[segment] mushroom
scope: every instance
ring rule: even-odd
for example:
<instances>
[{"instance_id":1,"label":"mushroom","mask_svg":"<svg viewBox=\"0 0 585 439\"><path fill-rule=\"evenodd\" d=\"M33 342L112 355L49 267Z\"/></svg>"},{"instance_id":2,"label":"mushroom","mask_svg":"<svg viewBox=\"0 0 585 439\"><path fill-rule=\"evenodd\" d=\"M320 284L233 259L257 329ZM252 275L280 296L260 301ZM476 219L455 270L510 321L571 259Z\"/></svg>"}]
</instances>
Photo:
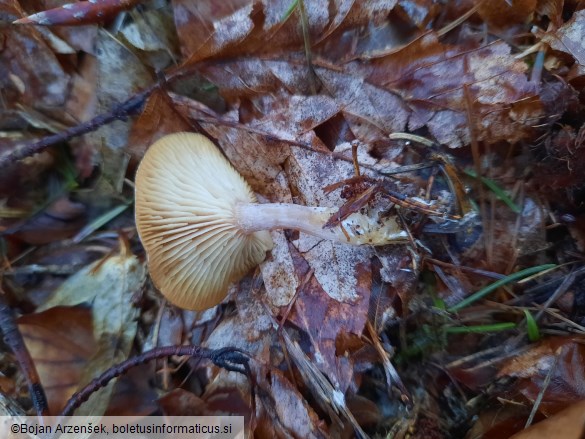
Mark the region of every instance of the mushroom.
<instances>
[{"instance_id":1,"label":"mushroom","mask_svg":"<svg viewBox=\"0 0 585 439\"><path fill-rule=\"evenodd\" d=\"M207 309L221 302L227 293L229 284L240 279L244 274L264 260L266 253L273 245L268 229L295 229L318 237L355 245L380 245L404 241L407 235L393 217L382 218L376 214L354 213L342 221L339 227L324 229L324 224L338 209L321 207L310 207L284 203L258 204L255 195L247 183L210 140L200 134L176 133L161 138L149 148L139 166L136 176L136 221L138 232L147 254L151 278L157 287L170 302L182 308L194 310Z\"/></svg>"}]
</instances>

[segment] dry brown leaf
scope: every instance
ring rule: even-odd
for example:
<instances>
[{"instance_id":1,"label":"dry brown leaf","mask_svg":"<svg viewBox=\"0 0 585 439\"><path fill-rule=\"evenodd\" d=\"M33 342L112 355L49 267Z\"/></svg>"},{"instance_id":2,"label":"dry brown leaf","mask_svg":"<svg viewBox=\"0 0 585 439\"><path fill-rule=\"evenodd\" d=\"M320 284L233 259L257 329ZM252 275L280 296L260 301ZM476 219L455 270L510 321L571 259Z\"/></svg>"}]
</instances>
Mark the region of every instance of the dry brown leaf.
<instances>
[{"instance_id":1,"label":"dry brown leaf","mask_svg":"<svg viewBox=\"0 0 585 439\"><path fill-rule=\"evenodd\" d=\"M107 409L103 416L147 416L155 414L161 408L157 403L157 399L159 395L158 389L153 386L150 377L155 376L155 367L154 363L150 363L133 368L129 372L118 378Z\"/></svg>"},{"instance_id":2,"label":"dry brown leaf","mask_svg":"<svg viewBox=\"0 0 585 439\"><path fill-rule=\"evenodd\" d=\"M237 292L235 298L238 309L237 314L224 317L207 339L206 344L209 348L217 349L229 346L238 348L250 353L258 360L269 362L270 347L273 342L273 322L271 316L267 315L265 307L252 294L249 283L244 283L238 292L235 288L231 291Z\"/></svg>"},{"instance_id":3,"label":"dry brown leaf","mask_svg":"<svg viewBox=\"0 0 585 439\"><path fill-rule=\"evenodd\" d=\"M367 436L347 406L347 402L345 397L346 393L340 389L336 383L332 383L327 378L300 348L299 344L290 337L287 331L283 331L282 337L289 356L292 362L297 368L300 376L305 384L311 392L320 408L328 414L331 420L331 436L340 436L335 432L345 428L350 431L353 430L355 436L361 439Z\"/></svg>"},{"instance_id":4,"label":"dry brown leaf","mask_svg":"<svg viewBox=\"0 0 585 439\"><path fill-rule=\"evenodd\" d=\"M173 13L169 4L162 8L157 5L155 7L143 10L139 13L132 13L133 21L126 26L120 31L128 42L134 47L136 52L143 62L157 70L161 70L168 66L171 62L175 61L178 54L176 31L173 21Z\"/></svg>"},{"instance_id":5,"label":"dry brown leaf","mask_svg":"<svg viewBox=\"0 0 585 439\"><path fill-rule=\"evenodd\" d=\"M91 311L87 308L57 307L39 313L26 315L19 318L18 324L39 375L47 396L51 413L56 416L64 406L66 402L78 388L90 358L95 352L96 344L93 334Z\"/></svg>"},{"instance_id":6,"label":"dry brown leaf","mask_svg":"<svg viewBox=\"0 0 585 439\"><path fill-rule=\"evenodd\" d=\"M68 279L40 309L44 309L64 305L72 306L82 303L90 303L93 317L93 331L97 345L81 376L81 387L113 365L128 358L137 329L136 319L138 312L133 303L133 295L139 291L144 281L145 267L135 256L120 255L110 257L103 261L99 261L84 268ZM100 415L106 411L115 383L114 379L107 386L91 396L89 400L76 412L80 415L85 414Z\"/></svg>"},{"instance_id":7,"label":"dry brown leaf","mask_svg":"<svg viewBox=\"0 0 585 439\"><path fill-rule=\"evenodd\" d=\"M286 307L291 301L303 279L299 279L295 271L293 259L291 255L287 239L284 232L273 232L271 233L274 244L274 247L269 258L262 264L261 268L264 282L267 293L267 302L274 307Z\"/></svg>"},{"instance_id":8,"label":"dry brown leaf","mask_svg":"<svg viewBox=\"0 0 585 439\"><path fill-rule=\"evenodd\" d=\"M358 284L358 272L367 270L372 252L371 248L346 245L320 239L301 233L298 239L293 241L295 246L314 271L315 278L330 297L340 302L351 303L361 302ZM325 194L324 187L351 176L354 170L350 163L336 160L328 156L296 149L292 151L292 156L288 162L287 171L289 185L294 188L294 192L303 204L314 206L323 206L334 207L342 204L338 193Z\"/></svg>"},{"instance_id":9,"label":"dry brown leaf","mask_svg":"<svg viewBox=\"0 0 585 439\"><path fill-rule=\"evenodd\" d=\"M251 24L247 18L238 25L231 29L227 26L221 27L220 22L225 18L237 13L241 8L243 12L238 14L244 16L250 12L250 5L254 0L231 0L223 2L198 2L194 3L188 0L173 0L173 7L176 26L182 52L186 59L196 53L214 54L213 48L217 51L233 41L239 41L246 33Z\"/></svg>"},{"instance_id":10,"label":"dry brown leaf","mask_svg":"<svg viewBox=\"0 0 585 439\"><path fill-rule=\"evenodd\" d=\"M492 0L484 1L480 6L478 12L481 17L490 25L498 29L504 29L509 30L515 24L525 24L534 12L537 4L537 0L522 0L511 2L504 0Z\"/></svg>"},{"instance_id":11,"label":"dry brown leaf","mask_svg":"<svg viewBox=\"0 0 585 439\"><path fill-rule=\"evenodd\" d=\"M550 383L546 388L542 400L539 405L539 411L546 415L555 413L575 402L585 398L585 372L581 366L585 360L585 345L582 338L574 337L550 337L540 342L527 352L511 359L503 365L497 376L509 376L519 378L516 384L517 390L532 403L542 390L548 374L551 374Z\"/></svg>"},{"instance_id":12,"label":"dry brown leaf","mask_svg":"<svg viewBox=\"0 0 585 439\"><path fill-rule=\"evenodd\" d=\"M384 251L377 251L378 260L374 260L372 274L373 274L368 313L368 318L376 334L380 334L387 326L390 323L398 319L398 315L395 306L400 297L408 298L409 292L414 291L414 287L404 280L407 278L406 272L400 269L401 265L411 262L402 251L401 253L397 248ZM385 270L387 280L383 280L382 275ZM384 264L389 268L384 270Z\"/></svg>"},{"instance_id":13,"label":"dry brown leaf","mask_svg":"<svg viewBox=\"0 0 585 439\"><path fill-rule=\"evenodd\" d=\"M582 439L585 432L585 401L581 401L573 404L567 408L517 434L513 435L510 439L548 439L552 438L575 439Z\"/></svg>"},{"instance_id":14,"label":"dry brown leaf","mask_svg":"<svg viewBox=\"0 0 585 439\"><path fill-rule=\"evenodd\" d=\"M585 36L585 9L574 13L571 19L564 24L559 28L545 33L541 36L541 40L555 50L569 54L575 59L577 70L580 76L584 75L585 57L585 49L582 43Z\"/></svg>"},{"instance_id":15,"label":"dry brown leaf","mask_svg":"<svg viewBox=\"0 0 585 439\"><path fill-rule=\"evenodd\" d=\"M280 201L285 202L291 199L290 191L282 173L282 167L289 153L289 146L276 141L270 142L264 137L242 128L234 128L220 122L213 121L200 124L208 135L217 140L218 144L234 166L246 180L256 192L273 201ZM180 112L189 118L198 122L203 118L217 118L217 114L210 109L195 101L176 95L172 95L173 101ZM237 108L222 116L221 119L239 125L238 114Z\"/></svg>"},{"instance_id":16,"label":"dry brown leaf","mask_svg":"<svg viewBox=\"0 0 585 439\"><path fill-rule=\"evenodd\" d=\"M105 113L109 111L115 106L126 100L152 83L153 79L152 71L146 66L118 39L104 29L100 29L96 42L96 55L98 66L96 95L98 100L97 113ZM115 121L85 136L86 141L92 142L101 153L102 159L102 178L100 183L106 186L105 190L111 193L113 188L116 193L121 192L122 184L126 171L127 158L124 149L128 143L130 125L122 121Z\"/></svg>"},{"instance_id":17,"label":"dry brown leaf","mask_svg":"<svg viewBox=\"0 0 585 439\"><path fill-rule=\"evenodd\" d=\"M61 66L57 58L51 49L34 27L5 25L0 31L0 37L3 49L0 53L0 85L3 95L3 101L10 104L8 109L14 108L15 104L22 103L39 110L53 110L60 107L64 104L70 79ZM0 15L8 22L18 19L25 14L16 0L8 0L0 4ZM0 114L0 125L6 108L4 105ZM35 62L31 63L32 58Z\"/></svg>"},{"instance_id":18,"label":"dry brown leaf","mask_svg":"<svg viewBox=\"0 0 585 439\"><path fill-rule=\"evenodd\" d=\"M254 0L233 0L217 5L212 2L200 2L196 5L183 1L175 1L175 18L187 65L211 58L226 58L236 56L303 50L304 42L302 20L298 5L287 15L293 3L287 0L275 0L267 3ZM333 2L314 0L305 9L308 39L312 42L315 53L324 53L341 60L351 59L364 54L382 52L404 42L405 35L395 35L389 15L396 5L397 0L376 0L365 3L352 0L337 0Z\"/></svg>"},{"instance_id":19,"label":"dry brown leaf","mask_svg":"<svg viewBox=\"0 0 585 439\"><path fill-rule=\"evenodd\" d=\"M202 415L204 412L206 404L203 400L192 393L186 390L180 388L176 388L159 399L158 403L166 416L189 416Z\"/></svg>"},{"instance_id":20,"label":"dry brown leaf","mask_svg":"<svg viewBox=\"0 0 585 439\"><path fill-rule=\"evenodd\" d=\"M479 414L471 429L467 431L465 439L474 439L478 438L491 439L498 439L509 438L516 433L522 430L526 423L528 412L528 408L520 405L504 403L483 409ZM543 418L541 414L535 417L535 422L539 421Z\"/></svg>"},{"instance_id":21,"label":"dry brown leaf","mask_svg":"<svg viewBox=\"0 0 585 439\"><path fill-rule=\"evenodd\" d=\"M427 127L438 142L457 148L470 143L467 115L468 104L463 91L465 85L471 95L472 109L478 140L493 142L505 140L513 143L530 134L542 111L536 95L536 88L526 78L526 64L511 57L509 46L500 41L480 48L468 50L439 43L435 34L429 33L397 51L364 64L333 65L326 61L315 60L315 72L325 92L333 98L356 137L367 142L382 140L390 133ZM224 97L230 101L243 95L252 97L277 93L284 88L291 94L309 93L305 63L302 56L282 58L276 54L274 59L247 57L203 65L200 70L208 79L219 86ZM522 117L517 117L522 104Z\"/></svg>"},{"instance_id":22,"label":"dry brown leaf","mask_svg":"<svg viewBox=\"0 0 585 439\"><path fill-rule=\"evenodd\" d=\"M153 347L158 346L178 345L182 344L184 335L184 323L181 315L175 308L165 307L160 320L160 325L156 328L158 331L158 337Z\"/></svg>"},{"instance_id":23,"label":"dry brown leaf","mask_svg":"<svg viewBox=\"0 0 585 439\"><path fill-rule=\"evenodd\" d=\"M148 99L142 112L132 126L129 136L127 151L131 154L132 161L131 164L134 169L145 153L147 148L162 136L176 132L191 131L192 127L173 106L171 100L163 90L155 90L153 94Z\"/></svg>"},{"instance_id":24,"label":"dry brown leaf","mask_svg":"<svg viewBox=\"0 0 585 439\"><path fill-rule=\"evenodd\" d=\"M367 80L401 96L410 111L408 126L411 131L425 125L439 142L454 147L470 144L468 124L474 123L478 141L494 142L501 140L514 142L523 137L540 116L541 110L538 101L531 102L528 121L517 121L512 118L510 105L536 96L536 88L528 80L525 74L527 68L525 64L514 59L509 46L502 42L496 42L482 47L465 50L461 47L451 46L440 43L434 33L429 33L398 51L376 60L367 76ZM468 108L464 87L471 96L472 108ZM467 114L468 109L476 120L468 121Z\"/></svg>"},{"instance_id":25,"label":"dry brown leaf","mask_svg":"<svg viewBox=\"0 0 585 439\"><path fill-rule=\"evenodd\" d=\"M380 408L373 402L369 399L358 395L354 395L347 398L347 404L348 408L353 414L360 425L365 429L375 428L382 418Z\"/></svg>"},{"instance_id":26,"label":"dry brown leaf","mask_svg":"<svg viewBox=\"0 0 585 439\"><path fill-rule=\"evenodd\" d=\"M98 26L94 24L89 25L75 26L57 26L46 29L55 33L70 46L76 50L93 54L95 39L97 35ZM31 14L55 8L61 7L72 2L69 0L26 0L21 2L26 11Z\"/></svg>"},{"instance_id":27,"label":"dry brown leaf","mask_svg":"<svg viewBox=\"0 0 585 439\"><path fill-rule=\"evenodd\" d=\"M96 58L88 54L83 59L78 67L77 72L72 75L72 83L65 110L68 117L73 120L73 124L85 122L89 120L96 115L97 107L97 98L96 94L97 84L98 64ZM94 170L94 167L96 146L83 137L70 140L73 153L76 159L76 168L79 173L79 177L83 179L88 178Z\"/></svg>"},{"instance_id":28,"label":"dry brown leaf","mask_svg":"<svg viewBox=\"0 0 585 439\"><path fill-rule=\"evenodd\" d=\"M66 197L61 197L55 201L45 209L25 222L20 226L12 226L16 228L15 237L22 240L27 243L37 245L58 241L72 237L82 228L85 223L85 206L79 203L75 203L71 201Z\"/></svg>"},{"instance_id":29,"label":"dry brown leaf","mask_svg":"<svg viewBox=\"0 0 585 439\"><path fill-rule=\"evenodd\" d=\"M259 377L259 382L263 392L267 397L263 398L263 413L258 421L258 431L273 429L273 437L287 437L291 435L296 438L323 438L328 437L318 416L299 392L285 377L280 371L273 369L269 371L263 371L263 376ZM269 421L268 425L263 424L266 416Z\"/></svg>"},{"instance_id":30,"label":"dry brown leaf","mask_svg":"<svg viewBox=\"0 0 585 439\"><path fill-rule=\"evenodd\" d=\"M352 333L360 336L366 323L371 283L371 274L369 264L359 264L351 269L346 265L348 277L353 277L354 289L356 296L354 300L341 302L330 297L324 290L316 276L312 276L304 285L296 300L289 320L308 334L313 351L312 357L317 367L324 372L335 385L345 392L353 382L353 362L346 352L342 352L337 357L336 348L336 341L340 333ZM296 274L298 278L304 279L309 271L309 265L302 255L290 244ZM335 276L336 272L328 274Z\"/></svg>"},{"instance_id":31,"label":"dry brown leaf","mask_svg":"<svg viewBox=\"0 0 585 439\"><path fill-rule=\"evenodd\" d=\"M531 198L526 197L522 206L520 206L522 221L518 228L517 217L504 203L496 202L492 208L494 212L490 227L490 249L491 253L490 268L497 272L505 272L512 258L533 254L546 248L545 231L545 208ZM463 264L473 264L480 260L485 252L485 246L482 239L469 240L467 244L459 246Z\"/></svg>"}]
</instances>

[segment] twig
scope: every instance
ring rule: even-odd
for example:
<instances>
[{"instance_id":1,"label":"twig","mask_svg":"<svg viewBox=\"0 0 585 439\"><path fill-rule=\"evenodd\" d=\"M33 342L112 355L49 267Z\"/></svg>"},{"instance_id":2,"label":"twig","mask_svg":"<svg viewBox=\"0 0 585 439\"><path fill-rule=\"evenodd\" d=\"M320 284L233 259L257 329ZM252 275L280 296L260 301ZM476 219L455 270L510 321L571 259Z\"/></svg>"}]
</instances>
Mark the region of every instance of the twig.
<instances>
[{"instance_id":1,"label":"twig","mask_svg":"<svg viewBox=\"0 0 585 439\"><path fill-rule=\"evenodd\" d=\"M537 314L535 318L536 322L539 322L546 309L547 309L558 300L561 296L565 294L575 281L576 277L576 272L577 271L573 270L566 276L561 284L542 306L542 308Z\"/></svg>"},{"instance_id":2,"label":"twig","mask_svg":"<svg viewBox=\"0 0 585 439\"><path fill-rule=\"evenodd\" d=\"M210 116L203 116L199 115L192 118L197 122L221 125L236 129L241 130L264 137L266 140L279 142L311 152L324 155L329 156L337 160L345 161L353 164L353 158L345 156L341 153L318 150L308 143L292 139L288 139L280 137L273 133L261 129L223 118L223 117L214 115ZM377 169L373 166L363 163L358 163L360 167L370 170L379 174L388 175L393 173L386 173ZM406 168L406 170L400 170L394 173L403 173L412 172L412 168ZM433 166L433 164L429 164L427 167ZM418 165L415 169L421 169Z\"/></svg>"},{"instance_id":3,"label":"twig","mask_svg":"<svg viewBox=\"0 0 585 439\"><path fill-rule=\"evenodd\" d=\"M548 294L548 291L552 288L557 288L564 280L566 276L558 276L533 287L529 288L524 291L523 297L528 297L535 296L541 294ZM574 272L576 280L582 280L581 277L585 275L585 266L581 266L575 269ZM516 301L512 303L516 303Z\"/></svg>"},{"instance_id":4,"label":"twig","mask_svg":"<svg viewBox=\"0 0 585 439\"><path fill-rule=\"evenodd\" d=\"M486 231L488 224L485 196L481 179L482 174L481 165L481 159L478 140L477 140L475 120L473 116L473 100L467 84L464 84L463 88L467 114L468 126L471 142L471 150L476 174L478 177L476 180L476 188L478 191L478 195L480 202L480 210L482 222L484 249L486 256L488 266L491 266L492 260L490 248Z\"/></svg>"},{"instance_id":5,"label":"twig","mask_svg":"<svg viewBox=\"0 0 585 439\"><path fill-rule=\"evenodd\" d=\"M343 155L343 153L326 151L314 148L311 144L293 139L288 139L280 137L273 133L227 119L217 115L198 115L191 118L198 122L217 125L221 125L259 135L270 141L280 142L295 147L317 154L325 155L334 159L354 164L354 158ZM379 169L375 166L364 163L358 161L357 164L362 168L367 169L377 174L387 177L392 177L397 174L401 174L413 172L418 170L436 166L436 163L431 162L413 165L407 165L398 167L391 170L384 171Z\"/></svg>"},{"instance_id":6,"label":"twig","mask_svg":"<svg viewBox=\"0 0 585 439\"><path fill-rule=\"evenodd\" d=\"M460 265L457 265L439 260L431 258L426 258L423 260L431 265L436 265L457 270L468 272L482 276L492 279L501 279L506 276L499 273L493 272Z\"/></svg>"},{"instance_id":7,"label":"twig","mask_svg":"<svg viewBox=\"0 0 585 439\"><path fill-rule=\"evenodd\" d=\"M189 346L169 346L156 348L129 359L111 367L98 377L94 379L82 389L74 394L68 401L60 416L63 417L71 416L75 410L79 407L95 392L101 388L106 386L112 379L124 374L133 368L152 360L172 356L186 356L204 358L211 360L215 365L224 369L241 373L251 379L253 379L249 365L249 358L246 353L238 349L229 347L215 350L205 348L198 346L191 345ZM252 389L252 398L254 397Z\"/></svg>"},{"instance_id":8,"label":"twig","mask_svg":"<svg viewBox=\"0 0 585 439\"><path fill-rule=\"evenodd\" d=\"M2 275L6 277L26 274L42 274L46 273L56 275L68 275L78 272L80 267L76 265L46 265L33 264L24 266L14 267L9 271L5 271Z\"/></svg>"},{"instance_id":9,"label":"twig","mask_svg":"<svg viewBox=\"0 0 585 439\"><path fill-rule=\"evenodd\" d=\"M552 363L543 383L542 388L535 400L533 407L524 427L525 429L529 427L532 423L544 396L545 393L549 385L554 371L555 371L558 360L564 347L560 347L555 353L553 363Z\"/></svg>"},{"instance_id":10,"label":"twig","mask_svg":"<svg viewBox=\"0 0 585 439\"><path fill-rule=\"evenodd\" d=\"M355 140L351 142L352 151L352 155L354 168L354 176L359 178L361 174L358 159L358 153L357 155L358 150L359 142Z\"/></svg>"},{"instance_id":11,"label":"twig","mask_svg":"<svg viewBox=\"0 0 585 439\"><path fill-rule=\"evenodd\" d=\"M381 359L385 373L388 394L391 398L392 383L394 383L401 393L401 400L408 408L412 408L412 398L402 381L399 375L390 360L388 354L382 345L377 334L370 321L367 319L366 327L372 342L373 347L374 347Z\"/></svg>"},{"instance_id":12,"label":"twig","mask_svg":"<svg viewBox=\"0 0 585 439\"><path fill-rule=\"evenodd\" d=\"M437 31L437 34L440 38L446 34L461 24L473 15L479 8L483 4L485 0L481 0L472 8L457 19Z\"/></svg>"},{"instance_id":13,"label":"twig","mask_svg":"<svg viewBox=\"0 0 585 439\"><path fill-rule=\"evenodd\" d=\"M559 313L552 309L543 308L543 311L552 317L562 322L566 323L568 327L567 330L568 332L571 327L573 332L577 332L585 335L585 327L576 323L573 321L563 316Z\"/></svg>"},{"instance_id":14,"label":"twig","mask_svg":"<svg viewBox=\"0 0 585 439\"><path fill-rule=\"evenodd\" d=\"M17 161L33 155L40 152L53 145L67 141L75 137L92 132L105 125L116 120L124 120L129 116L138 113L141 109L146 99L158 86L158 84L154 84L143 91L133 96L124 102L119 104L112 108L110 112L99 115L88 121L75 126L56 134L45 137L31 143L25 144L12 150L8 153L0 156L0 170L3 170Z\"/></svg>"},{"instance_id":15,"label":"twig","mask_svg":"<svg viewBox=\"0 0 585 439\"><path fill-rule=\"evenodd\" d=\"M41 422L43 417L49 416L48 402L37 371L16 323L14 312L4 299L4 293L0 288L0 330L3 334L5 343L11 348L28 384L30 394L33 404Z\"/></svg>"},{"instance_id":16,"label":"twig","mask_svg":"<svg viewBox=\"0 0 585 439\"><path fill-rule=\"evenodd\" d=\"M395 132L397 133L392 133L387 136L391 140L404 140L408 142L415 142L420 144L429 148L436 148L437 144L431 140L425 137L409 133L403 132Z\"/></svg>"}]
</instances>

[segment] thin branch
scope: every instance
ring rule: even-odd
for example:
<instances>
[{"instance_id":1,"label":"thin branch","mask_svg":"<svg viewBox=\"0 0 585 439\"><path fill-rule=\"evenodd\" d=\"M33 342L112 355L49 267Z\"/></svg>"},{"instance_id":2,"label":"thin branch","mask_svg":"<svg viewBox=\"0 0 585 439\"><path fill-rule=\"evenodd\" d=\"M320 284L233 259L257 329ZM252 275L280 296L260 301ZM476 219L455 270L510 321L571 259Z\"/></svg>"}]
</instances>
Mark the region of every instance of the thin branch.
<instances>
[{"instance_id":1,"label":"thin branch","mask_svg":"<svg viewBox=\"0 0 585 439\"><path fill-rule=\"evenodd\" d=\"M555 353L553 362L550 367L548 372L543 382L542 387L535 400L532 409L524 427L524 429L528 428L532 423L544 396L544 395L550 384L552 377L557 365L559 358L561 355L563 349L561 346Z\"/></svg>"},{"instance_id":2,"label":"thin branch","mask_svg":"<svg viewBox=\"0 0 585 439\"><path fill-rule=\"evenodd\" d=\"M471 9L455 20L437 31L437 34L440 38L452 30L457 27L468 19L481 7L485 0L482 0L473 7Z\"/></svg>"},{"instance_id":3,"label":"thin branch","mask_svg":"<svg viewBox=\"0 0 585 439\"><path fill-rule=\"evenodd\" d=\"M398 373L390 360L389 355L383 347L380 341L379 337L370 320L366 320L366 328L369 334L372 344L382 361L383 368L385 373L388 395L392 398L392 383L394 383L401 393L400 399L408 408L412 408L413 404L412 401L413 401L412 397L403 383Z\"/></svg>"},{"instance_id":4,"label":"thin branch","mask_svg":"<svg viewBox=\"0 0 585 439\"><path fill-rule=\"evenodd\" d=\"M7 168L17 161L41 152L49 147L69 140L75 137L92 132L107 124L117 120L125 120L130 116L138 113L142 108L145 101L156 88L158 88L158 84L154 84L146 89L112 108L110 112L99 115L88 121L75 126L63 131L17 147L0 157L0 171Z\"/></svg>"},{"instance_id":5,"label":"thin branch","mask_svg":"<svg viewBox=\"0 0 585 439\"><path fill-rule=\"evenodd\" d=\"M480 211L482 222L484 249L488 266L491 266L492 259L491 254L491 249L486 231L488 224L487 210L484 191L481 181L482 172L481 165L481 155L476 133L476 124L475 119L473 116L473 100L467 84L464 84L463 88L467 114L468 126L471 143L471 150L474 164L475 172L478 177L476 180L476 188L480 203Z\"/></svg>"},{"instance_id":6,"label":"thin branch","mask_svg":"<svg viewBox=\"0 0 585 439\"><path fill-rule=\"evenodd\" d=\"M535 318L536 322L539 322L546 309L550 308L558 299L568 291L575 281L577 272L573 270L566 276L561 284L547 300L542 306L542 308L537 314Z\"/></svg>"},{"instance_id":7,"label":"thin branch","mask_svg":"<svg viewBox=\"0 0 585 439\"><path fill-rule=\"evenodd\" d=\"M235 348L230 347L214 350L192 345L186 346L169 346L156 348L129 359L111 367L89 383L82 389L74 394L68 401L60 416L63 417L71 416L91 395L101 388L105 387L111 380L126 373L131 369L152 360L172 356L186 356L204 358L211 360L215 365L224 369L241 373L252 379L252 376L249 365L249 358L246 353Z\"/></svg>"},{"instance_id":8,"label":"thin branch","mask_svg":"<svg viewBox=\"0 0 585 439\"><path fill-rule=\"evenodd\" d=\"M22 336L18 328L13 310L6 302L4 298L4 294L0 289L0 331L3 334L5 342L12 351L23 373L29 388L30 395L35 409L40 420L44 417L49 416L48 402L37 371L33 361L27 349Z\"/></svg>"}]
</instances>

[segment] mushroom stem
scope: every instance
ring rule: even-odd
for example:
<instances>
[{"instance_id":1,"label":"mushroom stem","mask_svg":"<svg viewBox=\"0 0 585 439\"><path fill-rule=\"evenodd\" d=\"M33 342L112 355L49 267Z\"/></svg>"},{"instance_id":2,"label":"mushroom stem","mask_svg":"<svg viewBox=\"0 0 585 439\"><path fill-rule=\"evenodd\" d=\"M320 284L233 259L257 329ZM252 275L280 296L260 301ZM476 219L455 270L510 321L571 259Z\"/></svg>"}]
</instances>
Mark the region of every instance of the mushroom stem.
<instances>
[{"instance_id":1,"label":"mushroom stem","mask_svg":"<svg viewBox=\"0 0 585 439\"><path fill-rule=\"evenodd\" d=\"M292 204L280 203L263 204L241 203L236 206L235 213L237 225L246 233L250 233L262 230L287 229L298 230L320 238L337 241L345 244L360 245L366 244L373 245L382 245L403 242L407 239L407 234L396 221L394 216L379 217L374 213L364 214L356 212L344 219L338 227L324 229L323 227L329 218L339 210L335 208L321 207L310 207Z\"/></svg>"},{"instance_id":2,"label":"mushroom stem","mask_svg":"<svg viewBox=\"0 0 585 439\"><path fill-rule=\"evenodd\" d=\"M310 207L293 204L280 203L262 204L240 204L237 206L236 213L238 224L245 233L249 233L261 230L288 229L292 229L302 231L309 234L327 239L336 239L337 234L343 235L338 228L334 229L322 229L323 225L327 222L328 218L335 212L335 209L324 207Z\"/></svg>"}]
</instances>

